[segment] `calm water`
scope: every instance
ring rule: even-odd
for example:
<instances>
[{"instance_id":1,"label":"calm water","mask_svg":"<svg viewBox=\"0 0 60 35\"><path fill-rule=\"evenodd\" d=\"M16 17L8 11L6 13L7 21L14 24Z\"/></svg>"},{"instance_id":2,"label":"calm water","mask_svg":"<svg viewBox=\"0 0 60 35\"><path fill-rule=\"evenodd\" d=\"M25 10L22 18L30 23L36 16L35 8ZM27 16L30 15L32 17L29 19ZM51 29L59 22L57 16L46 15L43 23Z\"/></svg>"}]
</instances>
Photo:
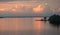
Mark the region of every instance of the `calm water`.
<instances>
[{"instance_id":1,"label":"calm water","mask_svg":"<svg viewBox=\"0 0 60 35\"><path fill-rule=\"evenodd\" d=\"M60 35L60 27L57 27L51 24L47 21L46 22L44 21L37 21L35 20L40 20L42 18L1 18L0 21L0 35Z\"/></svg>"}]
</instances>

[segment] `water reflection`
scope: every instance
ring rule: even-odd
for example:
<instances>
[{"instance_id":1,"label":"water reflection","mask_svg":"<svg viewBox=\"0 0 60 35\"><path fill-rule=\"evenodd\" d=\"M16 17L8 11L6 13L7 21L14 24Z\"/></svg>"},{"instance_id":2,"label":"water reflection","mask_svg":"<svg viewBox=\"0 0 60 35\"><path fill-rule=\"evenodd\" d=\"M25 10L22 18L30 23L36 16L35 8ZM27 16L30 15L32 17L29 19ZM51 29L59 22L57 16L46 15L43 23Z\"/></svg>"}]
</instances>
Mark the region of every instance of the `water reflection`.
<instances>
[{"instance_id":1,"label":"water reflection","mask_svg":"<svg viewBox=\"0 0 60 35\"><path fill-rule=\"evenodd\" d=\"M57 31L56 27L54 27L50 25L50 24L52 24L47 21L35 21L36 19L39 20L42 18L2 18L4 19L0 19L0 35L60 35L60 29ZM59 28L60 28L60 27L59 26Z\"/></svg>"},{"instance_id":2,"label":"water reflection","mask_svg":"<svg viewBox=\"0 0 60 35\"><path fill-rule=\"evenodd\" d=\"M42 33L41 32L44 28L44 22L36 21L35 22L36 19L39 20L42 18L35 18L33 19L34 25L33 23L34 27L34 35L41 35Z\"/></svg>"},{"instance_id":3,"label":"water reflection","mask_svg":"<svg viewBox=\"0 0 60 35\"><path fill-rule=\"evenodd\" d=\"M60 24L51 23L48 21L37 21L38 22L34 22L36 23L40 22L41 25L39 26L43 25L44 28L43 29L40 33L40 35L60 35ZM34 19L39 20L41 19L36 19L36 18ZM42 22L44 23L42 24L41 22ZM36 31L38 32L40 31ZM36 25L36 27L37 27L37 26ZM41 28L40 29L41 31ZM37 33L37 34L38 34L39 33Z\"/></svg>"},{"instance_id":4,"label":"water reflection","mask_svg":"<svg viewBox=\"0 0 60 35\"><path fill-rule=\"evenodd\" d=\"M58 23L53 22L55 23L51 23L49 20L49 22L53 27L57 27L58 30L60 26L60 23L56 22Z\"/></svg>"}]
</instances>

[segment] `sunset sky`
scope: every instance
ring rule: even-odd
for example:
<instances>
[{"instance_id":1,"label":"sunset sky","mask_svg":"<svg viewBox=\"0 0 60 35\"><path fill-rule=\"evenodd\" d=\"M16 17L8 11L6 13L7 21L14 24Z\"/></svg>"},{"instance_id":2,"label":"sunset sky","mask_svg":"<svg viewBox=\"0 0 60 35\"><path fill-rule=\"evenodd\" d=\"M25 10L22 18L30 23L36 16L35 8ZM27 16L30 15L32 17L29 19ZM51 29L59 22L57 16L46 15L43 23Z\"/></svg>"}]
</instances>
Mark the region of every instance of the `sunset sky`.
<instances>
[{"instance_id":1,"label":"sunset sky","mask_svg":"<svg viewBox=\"0 0 60 35\"><path fill-rule=\"evenodd\" d=\"M3 16L1 15L5 16L3 15L9 16L14 15L12 16L16 15L25 16L38 15L45 15L43 16L50 15L52 12L52 14L57 12L60 13L60 0L0 0L0 15Z\"/></svg>"},{"instance_id":2,"label":"sunset sky","mask_svg":"<svg viewBox=\"0 0 60 35\"><path fill-rule=\"evenodd\" d=\"M60 0L0 0L0 16L52 16L50 15L57 13L55 14L60 14ZM30 30L30 27L32 30L33 27L32 26L34 25L34 29L41 30L43 29L44 25L43 26L44 21L43 23L39 21L39 22L34 21L37 19L30 19L32 20L25 18L26 19L20 18L22 19L16 18L8 18L10 19L6 18L2 18L4 19L0 19L0 27L1 29L0 30L4 31L7 30L26 30L26 29ZM46 25L48 28L51 28L49 27ZM32 23L34 23L34 24L30 24ZM29 24L27 24L28 22ZM43 24L40 24L41 23ZM48 22L48 24L49 24L49 23ZM53 28L53 27L52 26L52 28ZM54 29L55 29L55 28L54 27ZM45 30L45 29L44 28L44 30ZM49 29L49 30L50 30L51 29Z\"/></svg>"}]
</instances>

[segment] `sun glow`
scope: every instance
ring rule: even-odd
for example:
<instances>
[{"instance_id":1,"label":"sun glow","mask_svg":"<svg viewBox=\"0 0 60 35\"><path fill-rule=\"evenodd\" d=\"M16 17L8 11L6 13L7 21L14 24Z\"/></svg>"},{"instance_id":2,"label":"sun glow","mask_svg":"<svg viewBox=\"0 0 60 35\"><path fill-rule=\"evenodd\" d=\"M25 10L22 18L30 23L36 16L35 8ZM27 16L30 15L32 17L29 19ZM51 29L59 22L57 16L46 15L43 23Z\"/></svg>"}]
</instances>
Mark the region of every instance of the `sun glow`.
<instances>
[{"instance_id":1,"label":"sun glow","mask_svg":"<svg viewBox=\"0 0 60 35\"><path fill-rule=\"evenodd\" d=\"M33 11L37 13L41 12L40 13L44 10L45 5L44 7L44 4L42 4L38 5L38 6L33 8Z\"/></svg>"}]
</instances>

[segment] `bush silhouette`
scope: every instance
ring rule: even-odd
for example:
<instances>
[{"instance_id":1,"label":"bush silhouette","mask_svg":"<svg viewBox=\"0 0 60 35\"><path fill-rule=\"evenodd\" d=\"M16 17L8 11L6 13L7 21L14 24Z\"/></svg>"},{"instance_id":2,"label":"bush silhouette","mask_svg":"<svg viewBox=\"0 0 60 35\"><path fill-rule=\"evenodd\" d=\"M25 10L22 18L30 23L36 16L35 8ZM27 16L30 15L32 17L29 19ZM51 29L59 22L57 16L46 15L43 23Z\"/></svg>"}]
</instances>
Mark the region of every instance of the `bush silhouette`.
<instances>
[{"instance_id":1,"label":"bush silhouette","mask_svg":"<svg viewBox=\"0 0 60 35\"><path fill-rule=\"evenodd\" d=\"M60 16L55 14L51 16L50 16L48 20L49 20L50 23L59 24L60 24Z\"/></svg>"}]
</instances>

